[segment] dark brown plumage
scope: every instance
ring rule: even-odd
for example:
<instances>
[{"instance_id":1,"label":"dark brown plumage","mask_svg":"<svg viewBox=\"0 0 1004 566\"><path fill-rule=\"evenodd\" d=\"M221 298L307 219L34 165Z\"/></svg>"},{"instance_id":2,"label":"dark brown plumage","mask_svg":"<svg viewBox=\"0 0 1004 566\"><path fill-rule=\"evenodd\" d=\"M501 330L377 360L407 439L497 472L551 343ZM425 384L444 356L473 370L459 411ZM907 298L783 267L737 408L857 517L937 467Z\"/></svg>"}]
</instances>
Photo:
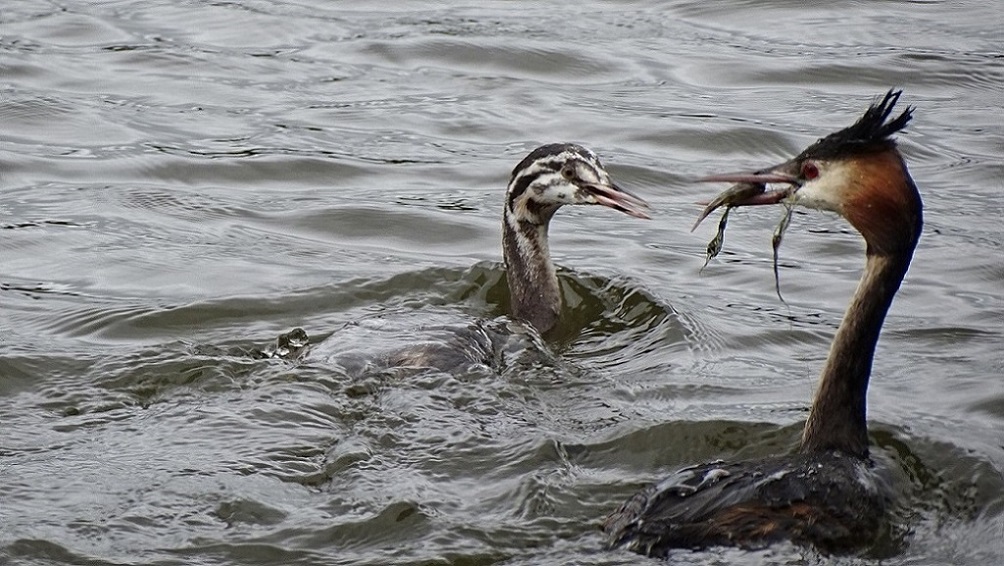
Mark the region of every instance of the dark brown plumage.
<instances>
[{"instance_id":1,"label":"dark brown plumage","mask_svg":"<svg viewBox=\"0 0 1004 566\"><path fill-rule=\"evenodd\" d=\"M865 271L832 343L797 453L734 463L714 463L686 468L635 495L608 517L603 526L609 546L625 546L644 555L664 556L674 548L700 548L717 545L757 547L786 539L830 552L843 552L867 546L878 534L890 496L883 471L869 456L866 417L866 395L876 345L886 314L909 266L922 226L922 203L918 192L892 137L912 118L910 107L892 121L887 121L901 92L889 91L881 102L872 106L851 126L823 138L786 163L756 172L718 175L705 179L741 183L714 200L716 206L740 206L785 202L840 213L863 235L867 245ZM786 188L770 193L749 190L749 184L764 186L768 183L786 183Z\"/></svg>"}]
</instances>

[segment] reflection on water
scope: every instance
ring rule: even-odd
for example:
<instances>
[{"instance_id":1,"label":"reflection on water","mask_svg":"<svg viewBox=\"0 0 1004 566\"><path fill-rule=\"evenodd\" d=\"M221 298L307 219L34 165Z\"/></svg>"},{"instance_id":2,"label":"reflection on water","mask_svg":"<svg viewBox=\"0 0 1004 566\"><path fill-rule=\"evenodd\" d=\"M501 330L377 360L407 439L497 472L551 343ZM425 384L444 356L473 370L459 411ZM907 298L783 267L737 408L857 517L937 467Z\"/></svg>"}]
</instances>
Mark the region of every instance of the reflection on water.
<instances>
[{"instance_id":1,"label":"reflection on water","mask_svg":"<svg viewBox=\"0 0 1004 566\"><path fill-rule=\"evenodd\" d=\"M849 123L872 98L898 85L917 117L899 141L925 200L926 231L881 338L869 402L873 446L894 472L899 497L888 536L863 556L893 564L993 564L1004 558L1004 445L1001 229L1004 125L1000 117L1000 18L996 4L894 3L816 7L780 2L481 5L464 7L275 1L244 3L137 2L54 4L14 0L0 14L0 410L0 561L15 564L636 564L637 556L602 551L597 523L634 490L689 463L777 454L795 446L826 348L862 268L861 241L840 218L796 213L780 254L784 305L774 295L769 242L777 211L735 211L722 255L700 270L712 226L688 232L711 188L689 184L694 176L781 160L821 135ZM504 185L513 164L539 143L568 140L594 146L619 182L654 205L653 222L628 222L610 210L561 210L549 234L566 303L561 325L545 339L508 317L508 292L500 265L499 227ZM781 547L758 553L725 548L673 556L683 564L816 562L810 551ZM461 364L398 368L391 355L430 344ZM315 350L292 360L265 357L280 335L300 327Z\"/></svg>"}]
</instances>

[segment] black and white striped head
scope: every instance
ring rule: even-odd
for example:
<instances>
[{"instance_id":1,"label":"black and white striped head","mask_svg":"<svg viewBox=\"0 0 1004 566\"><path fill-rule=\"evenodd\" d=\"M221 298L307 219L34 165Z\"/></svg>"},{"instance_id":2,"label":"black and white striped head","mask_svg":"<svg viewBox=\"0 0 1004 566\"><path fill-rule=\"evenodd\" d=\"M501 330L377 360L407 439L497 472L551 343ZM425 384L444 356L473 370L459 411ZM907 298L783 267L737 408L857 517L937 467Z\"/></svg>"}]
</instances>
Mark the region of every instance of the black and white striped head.
<instances>
[{"instance_id":1,"label":"black and white striped head","mask_svg":"<svg viewBox=\"0 0 1004 566\"><path fill-rule=\"evenodd\" d=\"M648 218L648 204L643 200L621 189L613 183L594 152L579 145L568 143L557 143L539 147L526 156L513 170L508 187L506 199L506 216L535 224L546 224L560 206L568 204L597 204L610 207L638 218Z\"/></svg>"}]
</instances>

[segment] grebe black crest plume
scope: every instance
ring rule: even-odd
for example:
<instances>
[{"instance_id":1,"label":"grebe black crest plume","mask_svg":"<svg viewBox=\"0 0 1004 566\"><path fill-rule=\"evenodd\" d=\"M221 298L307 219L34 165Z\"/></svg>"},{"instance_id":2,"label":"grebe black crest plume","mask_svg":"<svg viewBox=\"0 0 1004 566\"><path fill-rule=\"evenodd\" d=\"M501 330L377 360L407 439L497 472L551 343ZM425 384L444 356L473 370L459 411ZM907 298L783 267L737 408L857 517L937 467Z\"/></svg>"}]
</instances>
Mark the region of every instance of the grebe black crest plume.
<instances>
[{"instance_id":1,"label":"grebe black crest plume","mask_svg":"<svg viewBox=\"0 0 1004 566\"><path fill-rule=\"evenodd\" d=\"M648 218L648 206L643 200L626 192L613 183L594 152L579 145L562 143L541 146L530 153L514 168L509 181L503 215L503 252L513 317L528 322L543 334L556 325L562 305L559 283L548 249L548 225L555 212L565 204L600 204L639 218Z\"/></svg>"},{"instance_id":2,"label":"grebe black crest plume","mask_svg":"<svg viewBox=\"0 0 1004 566\"><path fill-rule=\"evenodd\" d=\"M642 554L665 556L672 549L729 545L753 548L784 540L815 547L825 552L846 552L869 545L877 537L889 499L879 468L870 458L866 424L866 396L876 344L887 312L909 266L922 226L922 200L891 135L903 129L912 117L912 108L889 120L901 91L889 91L880 103L872 105L857 122L816 142L790 161L757 172L716 175L701 180L739 183L714 200L712 207L786 203L839 213L862 235L867 245L865 270L832 343L797 453L734 463L717 462L686 468L633 496L605 520L603 527L610 546L624 546ZM782 185L779 190L767 191L767 183Z\"/></svg>"}]
</instances>

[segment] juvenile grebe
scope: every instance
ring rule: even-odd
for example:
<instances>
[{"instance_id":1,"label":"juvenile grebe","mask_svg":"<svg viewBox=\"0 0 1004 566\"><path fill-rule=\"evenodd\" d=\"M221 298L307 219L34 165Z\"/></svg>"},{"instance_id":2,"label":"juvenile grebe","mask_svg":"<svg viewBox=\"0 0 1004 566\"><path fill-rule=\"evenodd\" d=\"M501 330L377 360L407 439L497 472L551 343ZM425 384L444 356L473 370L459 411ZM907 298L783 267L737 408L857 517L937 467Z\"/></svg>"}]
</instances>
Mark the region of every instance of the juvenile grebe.
<instances>
[{"instance_id":1,"label":"juvenile grebe","mask_svg":"<svg viewBox=\"0 0 1004 566\"><path fill-rule=\"evenodd\" d=\"M621 189L613 183L594 152L577 144L562 143L541 146L529 153L512 171L506 192L502 223L502 247L510 295L511 317L526 322L542 336L556 325L562 306L559 283L548 248L548 225L555 212L564 204L597 204L607 206L639 218L648 218L648 205L641 199ZM372 351L353 349L356 344L370 344L386 333L398 336L409 331L390 323L383 330L383 321L375 318L351 323L315 346L305 347L306 337L301 329L295 337L296 351L288 347L289 338L282 336L275 352L292 352L296 357L302 352L306 359L347 367L433 368L448 372L476 365L495 365L500 352L519 347L528 336L520 329L514 329L506 322L479 320L469 324L428 323L408 334L408 346L395 348L372 359Z\"/></svg>"},{"instance_id":2,"label":"juvenile grebe","mask_svg":"<svg viewBox=\"0 0 1004 566\"><path fill-rule=\"evenodd\" d=\"M866 395L875 348L886 313L906 273L922 228L921 198L891 135L904 128L911 118L912 108L887 122L901 92L889 91L881 102L871 106L854 125L823 138L786 163L757 172L716 175L701 180L739 183L714 201L713 206L743 206L784 202L839 213L861 233L867 244L865 270L832 343L797 453L734 463L717 462L686 468L633 496L605 520L603 527L611 547L622 545L646 555L665 556L671 549L731 545L753 548L784 540L813 546L825 552L848 551L872 543L880 529L888 498L878 467L869 456L866 422ZM783 190L764 192L766 183L788 184Z\"/></svg>"},{"instance_id":3,"label":"juvenile grebe","mask_svg":"<svg viewBox=\"0 0 1004 566\"><path fill-rule=\"evenodd\" d=\"M600 204L639 218L648 218L648 205L641 199L626 192L613 183L594 152L577 144L561 143L541 146L530 153L512 171L507 189L502 226L503 254L511 300L512 317L529 322L542 334L553 328L557 322L562 306L560 287L548 247L548 225L555 212L564 204Z\"/></svg>"}]
</instances>

